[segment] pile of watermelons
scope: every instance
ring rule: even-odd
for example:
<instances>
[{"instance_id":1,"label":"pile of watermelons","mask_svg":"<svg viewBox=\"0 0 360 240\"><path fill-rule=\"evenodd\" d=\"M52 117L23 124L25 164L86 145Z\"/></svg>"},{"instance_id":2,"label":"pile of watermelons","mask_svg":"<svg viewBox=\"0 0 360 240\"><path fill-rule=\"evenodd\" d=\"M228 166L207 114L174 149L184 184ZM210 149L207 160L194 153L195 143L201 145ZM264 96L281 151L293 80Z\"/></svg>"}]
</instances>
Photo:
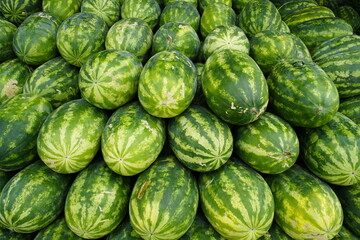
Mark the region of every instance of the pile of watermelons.
<instances>
[{"instance_id":1,"label":"pile of watermelons","mask_svg":"<svg viewBox=\"0 0 360 240\"><path fill-rule=\"evenodd\" d=\"M360 37L356 34L360 26L360 0L350 0L83 0L0 0L0 198L0 239L42 240L101 239L113 240L128 239L172 240L261 239L360 239Z\"/></svg>"}]
</instances>

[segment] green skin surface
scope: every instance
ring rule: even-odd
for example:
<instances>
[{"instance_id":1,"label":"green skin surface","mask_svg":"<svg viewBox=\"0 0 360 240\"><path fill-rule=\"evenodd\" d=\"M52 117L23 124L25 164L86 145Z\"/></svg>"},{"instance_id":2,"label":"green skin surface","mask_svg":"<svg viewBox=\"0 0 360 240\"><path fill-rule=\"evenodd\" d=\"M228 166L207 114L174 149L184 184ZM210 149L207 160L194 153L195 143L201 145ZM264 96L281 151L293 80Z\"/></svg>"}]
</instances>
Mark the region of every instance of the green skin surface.
<instances>
[{"instance_id":1,"label":"green skin surface","mask_svg":"<svg viewBox=\"0 0 360 240\"><path fill-rule=\"evenodd\" d=\"M1 1L0 2L0 10L6 19L16 25L20 25L27 17L36 12L41 11L41 7L42 1L40 0L19 0L15 1L11 0L3 0Z\"/></svg>"},{"instance_id":2,"label":"green skin surface","mask_svg":"<svg viewBox=\"0 0 360 240\"><path fill-rule=\"evenodd\" d=\"M122 4L121 11L121 15L122 19L129 18L129 17L134 18L138 18L144 20L149 26L152 30L158 23L161 12L161 9L159 5L156 0L124 0L124 3Z\"/></svg>"},{"instance_id":3,"label":"green skin surface","mask_svg":"<svg viewBox=\"0 0 360 240\"><path fill-rule=\"evenodd\" d=\"M25 82L23 89L23 93L29 93L36 94L45 98L51 103L54 108L56 108L63 104L76 98L79 96L79 86L78 81L79 69L76 67L66 62L63 58L59 56L52 59L43 64L34 70L29 80Z\"/></svg>"},{"instance_id":4,"label":"green skin surface","mask_svg":"<svg viewBox=\"0 0 360 240\"><path fill-rule=\"evenodd\" d=\"M266 234L259 238L259 240L292 240L279 226L274 220L273 222L270 229L269 230Z\"/></svg>"},{"instance_id":5,"label":"green skin surface","mask_svg":"<svg viewBox=\"0 0 360 240\"><path fill-rule=\"evenodd\" d=\"M343 225L340 231L333 239L336 240L359 240L360 237L358 237L353 233L350 231Z\"/></svg>"},{"instance_id":6,"label":"green skin surface","mask_svg":"<svg viewBox=\"0 0 360 240\"><path fill-rule=\"evenodd\" d=\"M67 196L64 210L66 222L70 229L79 236L88 239L95 239L103 237L112 232L121 221L127 213L129 200L131 191L130 182L129 178L121 176L110 170L102 159L96 159L84 170L78 175L71 187Z\"/></svg>"},{"instance_id":7,"label":"green skin surface","mask_svg":"<svg viewBox=\"0 0 360 240\"><path fill-rule=\"evenodd\" d=\"M64 217L60 217L52 223L40 231L36 236L34 240L47 240L64 239L79 240L84 239L78 236L73 232L68 227Z\"/></svg>"},{"instance_id":8,"label":"green skin surface","mask_svg":"<svg viewBox=\"0 0 360 240\"><path fill-rule=\"evenodd\" d=\"M14 174L10 172L7 172L0 170L0 193L1 191L6 184Z\"/></svg>"},{"instance_id":9,"label":"green skin surface","mask_svg":"<svg viewBox=\"0 0 360 240\"><path fill-rule=\"evenodd\" d=\"M7 228L16 232L23 233L30 233L38 231L48 225L60 215L64 208L65 198L73 177L69 175L62 175L54 172L39 160L38 160L19 172L6 184L1 193L0 198L0 223ZM32 205L28 205L30 201Z\"/></svg>"},{"instance_id":10,"label":"green skin surface","mask_svg":"<svg viewBox=\"0 0 360 240\"><path fill-rule=\"evenodd\" d=\"M0 157L0 169L6 171L14 171L23 168L33 161L36 154L36 139L39 131L43 123L52 110L51 104L47 102L44 98L35 95L27 94L20 94L7 101L2 105L0 107L0 130L2 134L0 141L0 152L2 153Z\"/></svg>"},{"instance_id":11,"label":"green skin surface","mask_svg":"<svg viewBox=\"0 0 360 240\"><path fill-rule=\"evenodd\" d=\"M81 8L81 12L87 12L96 14L102 18L106 23L109 28L116 22L120 19L121 15L120 13L121 9L121 5L119 0L83 0L82 3Z\"/></svg>"},{"instance_id":12,"label":"green skin surface","mask_svg":"<svg viewBox=\"0 0 360 240\"><path fill-rule=\"evenodd\" d=\"M14 35L17 29L15 25L8 21L4 19L0 19L0 29L3 29L0 33L0 49L2 49L1 53L0 54L0 62L2 62L13 58L16 56L13 50L12 44L13 38Z\"/></svg>"},{"instance_id":13,"label":"green skin surface","mask_svg":"<svg viewBox=\"0 0 360 240\"><path fill-rule=\"evenodd\" d=\"M328 8L321 6L312 6L310 7L302 8L294 11L286 15L287 16L282 18L285 23L291 28L295 26L300 23L311 20L316 19L330 17L335 17L335 14Z\"/></svg>"},{"instance_id":14,"label":"green skin surface","mask_svg":"<svg viewBox=\"0 0 360 240\"><path fill-rule=\"evenodd\" d=\"M5 228L0 227L0 240L33 240L34 238L34 234L30 234L18 233Z\"/></svg>"},{"instance_id":15,"label":"green skin surface","mask_svg":"<svg viewBox=\"0 0 360 240\"><path fill-rule=\"evenodd\" d=\"M145 240L172 239L179 239L189 229L195 217L198 206L199 196L195 177L192 175L191 171L186 168L172 155L161 156L146 170L140 174L132 191L129 207L129 211L131 224L137 233Z\"/></svg>"},{"instance_id":16,"label":"green skin surface","mask_svg":"<svg viewBox=\"0 0 360 240\"><path fill-rule=\"evenodd\" d=\"M51 13L55 15L60 18L61 22L68 18L72 15L80 11L82 0L55 0L57 1L49 0L42 0L42 3L43 11Z\"/></svg>"},{"instance_id":17,"label":"green skin surface","mask_svg":"<svg viewBox=\"0 0 360 240\"><path fill-rule=\"evenodd\" d=\"M343 213L339 199L327 184L297 165L294 165L292 168L280 174L268 176L267 181L273 194L276 208L275 211L275 221L289 236L295 239L330 239L338 234L343 222Z\"/></svg>"},{"instance_id":18,"label":"green skin surface","mask_svg":"<svg viewBox=\"0 0 360 240\"><path fill-rule=\"evenodd\" d=\"M132 226L131 225L130 220L127 216L122 222L115 230L108 235L107 240L142 240L142 238L136 232Z\"/></svg>"},{"instance_id":19,"label":"green skin surface","mask_svg":"<svg viewBox=\"0 0 360 240\"><path fill-rule=\"evenodd\" d=\"M360 125L360 96L355 96L355 97L347 99L345 99L340 103L339 108L339 112L340 112L348 117L357 124Z\"/></svg>"},{"instance_id":20,"label":"green skin surface","mask_svg":"<svg viewBox=\"0 0 360 240\"><path fill-rule=\"evenodd\" d=\"M165 7L170 4L177 2L183 2L190 3L193 7L197 8L198 4L198 0L164 0L164 3Z\"/></svg>"},{"instance_id":21,"label":"green skin surface","mask_svg":"<svg viewBox=\"0 0 360 240\"><path fill-rule=\"evenodd\" d=\"M341 18L342 18L348 22L353 28L354 32L355 32L359 29L360 25L360 16L358 12L353 8L350 6L342 6L336 11L336 15Z\"/></svg>"},{"instance_id":22,"label":"green skin surface","mask_svg":"<svg viewBox=\"0 0 360 240\"><path fill-rule=\"evenodd\" d=\"M288 1L283 4L279 7L278 6L278 10L282 18L288 17L287 16L287 15L292 13L292 12L300 10L300 9L309 7L318 6L318 5L315 0L303 0L299 1Z\"/></svg>"},{"instance_id":23,"label":"green skin surface","mask_svg":"<svg viewBox=\"0 0 360 240\"><path fill-rule=\"evenodd\" d=\"M230 0L198 0L199 9L202 13L208 5L217 4L221 4L227 6L231 8L232 6L232 1Z\"/></svg>"}]
</instances>

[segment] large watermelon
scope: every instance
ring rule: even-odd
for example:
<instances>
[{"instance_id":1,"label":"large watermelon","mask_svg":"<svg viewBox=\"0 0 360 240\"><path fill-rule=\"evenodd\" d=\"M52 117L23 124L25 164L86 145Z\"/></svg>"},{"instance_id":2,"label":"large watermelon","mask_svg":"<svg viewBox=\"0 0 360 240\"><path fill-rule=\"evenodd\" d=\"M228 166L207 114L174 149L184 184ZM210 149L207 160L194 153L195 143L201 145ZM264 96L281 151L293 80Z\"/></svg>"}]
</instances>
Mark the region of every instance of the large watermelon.
<instances>
[{"instance_id":1,"label":"large watermelon","mask_svg":"<svg viewBox=\"0 0 360 240\"><path fill-rule=\"evenodd\" d=\"M156 0L124 0L124 1L121 8L121 16L123 19L130 18L138 18L144 20L149 26L152 30L158 23L161 12L161 9L159 5Z\"/></svg>"},{"instance_id":2,"label":"large watermelon","mask_svg":"<svg viewBox=\"0 0 360 240\"><path fill-rule=\"evenodd\" d=\"M42 1L40 0L1 0L0 3L0 11L4 16L6 19L13 23L17 25L20 25L27 17L35 12L41 11L41 7Z\"/></svg>"},{"instance_id":3,"label":"large watermelon","mask_svg":"<svg viewBox=\"0 0 360 240\"><path fill-rule=\"evenodd\" d=\"M51 0L42 0L42 7L44 12L47 12L55 15L60 18L61 21L63 21L70 17L72 15L80 11L82 0L55 0L57 1Z\"/></svg>"},{"instance_id":4,"label":"large watermelon","mask_svg":"<svg viewBox=\"0 0 360 240\"><path fill-rule=\"evenodd\" d=\"M0 33L0 47L1 51L0 54L0 62L2 62L10 59L15 57L16 56L13 50L12 44L13 42L13 37L17 29L15 25L8 21L3 19L0 19L0 29L3 29Z\"/></svg>"},{"instance_id":5,"label":"large watermelon","mask_svg":"<svg viewBox=\"0 0 360 240\"><path fill-rule=\"evenodd\" d=\"M30 94L20 94L7 101L2 105L0 105L0 130L1 134L0 141L0 170L9 171L17 170L23 168L33 161L33 160L36 155L36 140L39 131L43 123L52 110L51 104L41 97Z\"/></svg>"},{"instance_id":6,"label":"large watermelon","mask_svg":"<svg viewBox=\"0 0 360 240\"><path fill-rule=\"evenodd\" d=\"M59 239L59 240L63 239L76 240L80 240L84 239L78 236L73 232L68 227L64 217L60 217L52 223L45 228L38 232L34 240L54 240Z\"/></svg>"},{"instance_id":7,"label":"large watermelon","mask_svg":"<svg viewBox=\"0 0 360 240\"><path fill-rule=\"evenodd\" d=\"M121 15L120 13L121 11L121 5L119 0L83 0L82 3L81 8L81 12L87 12L96 14L104 20L108 27L110 27L116 22L120 19Z\"/></svg>"},{"instance_id":8,"label":"large watermelon","mask_svg":"<svg viewBox=\"0 0 360 240\"><path fill-rule=\"evenodd\" d=\"M342 100L339 106L339 112L340 112L349 118L357 124L360 125L360 96L356 96L356 97L345 99Z\"/></svg>"},{"instance_id":9,"label":"large watermelon","mask_svg":"<svg viewBox=\"0 0 360 240\"><path fill-rule=\"evenodd\" d=\"M53 170L59 173L75 173L85 168L92 160L100 147L100 140L102 132L107 120L105 113L82 99L70 101L56 109L46 120L40 130L37 141L37 152L44 163Z\"/></svg>"},{"instance_id":10,"label":"large watermelon","mask_svg":"<svg viewBox=\"0 0 360 240\"><path fill-rule=\"evenodd\" d=\"M275 221L289 236L295 239L330 239L337 235L343 223L343 213L339 199L328 185L306 171L296 164L292 168L280 174L268 176L267 180L274 196L275 206Z\"/></svg>"},{"instance_id":11,"label":"large watermelon","mask_svg":"<svg viewBox=\"0 0 360 240\"><path fill-rule=\"evenodd\" d=\"M39 160L18 172L6 185L1 192L0 199L0 223L5 227L13 231L21 233L31 233L40 230L49 224L59 216L63 210L66 196L69 187L71 183L72 177L68 175L62 175L54 172Z\"/></svg>"},{"instance_id":12,"label":"large watermelon","mask_svg":"<svg viewBox=\"0 0 360 240\"><path fill-rule=\"evenodd\" d=\"M195 217L199 199L197 186L195 178L190 171L183 166L173 155L166 155L158 158L149 168L139 175L131 194L129 209L131 224L137 233L145 240L158 240L162 239L173 240L180 238L190 227Z\"/></svg>"}]
</instances>

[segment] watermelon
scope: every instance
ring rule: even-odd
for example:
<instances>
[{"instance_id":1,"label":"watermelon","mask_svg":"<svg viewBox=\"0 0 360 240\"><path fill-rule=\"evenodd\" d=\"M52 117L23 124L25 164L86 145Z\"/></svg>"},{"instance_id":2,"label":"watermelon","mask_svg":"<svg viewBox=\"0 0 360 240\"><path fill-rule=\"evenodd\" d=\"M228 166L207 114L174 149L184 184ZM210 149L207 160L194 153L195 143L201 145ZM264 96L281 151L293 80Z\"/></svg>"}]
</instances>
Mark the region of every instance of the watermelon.
<instances>
[{"instance_id":1,"label":"watermelon","mask_svg":"<svg viewBox=\"0 0 360 240\"><path fill-rule=\"evenodd\" d=\"M64 217L59 217L59 218L45 228L40 231L36 236L34 240L45 240L66 239L77 240L81 240L84 238L81 238L71 231L67 225L67 224Z\"/></svg>"},{"instance_id":2,"label":"watermelon","mask_svg":"<svg viewBox=\"0 0 360 240\"><path fill-rule=\"evenodd\" d=\"M338 234L343 222L343 214L341 205L339 200L333 191L328 185L309 173L298 165L294 165L292 168L280 174L268 176L267 180L274 196L275 206L275 221L291 238L298 239L331 239Z\"/></svg>"},{"instance_id":3,"label":"watermelon","mask_svg":"<svg viewBox=\"0 0 360 240\"><path fill-rule=\"evenodd\" d=\"M7 20L15 24L15 25L19 25L30 15L36 12L41 11L41 7L42 1L40 0L1 0L0 3L0 11L4 16Z\"/></svg>"},{"instance_id":4,"label":"watermelon","mask_svg":"<svg viewBox=\"0 0 360 240\"><path fill-rule=\"evenodd\" d=\"M340 231L333 239L336 240L359 240L359 237L358 237L350 231L343 225Z\"/></svg>"},{"instance_id":5,"label":"watermelon","mask_svg":"<svg viewBox=\"0 0 360 240\"><path fill-rule=\"evenodd\" d=\"M47 226L59 216L63 210L65 201L66 195L71 183L72 177L68 175L62 175L54 172L39 160L37 160L16 174L4 187L0 195L0 223L6 228L19 233L31 233L39 230Z\"/></svg>"},{"instance_id":6,"label":"watermelon","mask_svg":"<svg viewBox=\"0 0 360 240\"><path fill-rule=\"evenodd\" d=\"M13 58L16 57L12 47L13 37L17 29L15 25L10 22L3 19L0 19L0 29L3 29L0 33L0 49L3 49L0 53L0 62L2 62Z\"/></svg>"},{"instance_id":7,"label":"watermelon","mask_svg":"<svg viewBox=\"0 0 360 240\"><path fill-rule=\"evenodd\" d=\"M177 51L182 53L192 60L193 60L197 57L200 47L200 41L198 36L196 32L189 24L176 22L171 22L161 26L156 32L153 39L152 50L152 55L162 51Z\"/></svg>"},{"instance_id":8,"label":"watermelon","mask_svg":"<svg viewBox=\"0 0 360 240\"><path fill-rule=\"evenodd\" d=\"M56 172L65 174L78 172L86 167L92 160L100 147L100 140L102 132L107 120L105 113L82 99L70 101L57 108L46 120L40 130L37 140L37 151L42 161L50 168Z\"/></svg>"},{"instance_id":9,"label":"watermelon","mask_svg":"<svg viewBox=\"0 0 360 240\"><path fill-rule=\"evenodd\" d=\"M57 46L59 51L61 55L66 61L75 66L80 67L87 59L91 55L104 49L105 47L105 39L108 29L108 28L104 20L99 17L95 14L91 13L76 13L64 21L63 21L58 30L56 40Z\"/></svg>"},{"instance_id":10,"label":"watermelon","mask_svg":"<svg viewBox=\"0 0 360 240\"><path fill-rule=\"evenodd\" d=\"M221 4L227 6L231 8L232 6L232 0L198 0L198 3L200 11L203 12L207 6L214 4Z\"/></svg>"},{"instance_id":11,"label":"watermelon","mask_svg":"<svg viewBox=\"0 0 360 240\"><path fill-rule=\"evenodd\" d=\"M356 96L356 97L345 99L342 100L339 106L339 112L343 114L349 118L354 122L359 125L360 125L360 96Z\"/></svg>"},{"instance_id":12,"label":"watermelon","mask_svg":"<svg viewBox=\"0 0 360 240\"><path fill-rule=\"evenodd\" d=\"M161 12L161 9L159 5L156 0L124 0L124 1L121 8L121 16L123 19L128 18L138 18L144 20L149 26L152 30L158 23Z\"/></svg>"},{"instance_id":13,"label":"watermelon","mask_svg":"<svg viewBox=\"0 0 360 240\"><path fill-rule=\"evenodd\" d=\"M0 192L13 175L13 173L12 172L8 172L1 170L0 171Z\"/></svg>"},{"instance_id":14,"label":"watermelon","mask_svg":"<svg viewBox=\"0 0 360 240\"><path fill-rule=\"evenodd\" d=\"M143 239L148 240L166 239L168 240L180 238L190 227L195 217L199 199L197 186L195 178L190 171L180 164L174 156L170 155L165 155L160 157L147 169L139 175L131 194L129 206L129 212L131 224L135 230Z\"/></svg>"},{"instance_id":15,"label":"watermelon","mask_svg":"<svg viewBox=\"0 0 360 240\"><path fill-rule=\"evenodd\" d=\"M159 25L161 26L170 22L179 22L188 24L196 31L198 30L200 22L200 15L196 7L189 2L181 1L176 1L167 4L162 11L162 12L160 16Z\"/></svg>"},{"instance_id":16,"label":"watermelon","mask_svg":"<svg viewBox=\"0 0 360 240\"><path fill-rule=\"evenodd\" d=\"M236 50L240 51L244 53L249 54L250 45L248 39L242 29L236 26L221 26L212 30L207 36L204 41L203 48L204 55L205 59L209 58L214 52L225 49Z\"/></svg>"},{"instance_id":17,"label":"watermelon","mask_svg":"<svg viewBox=\"0 0 360 240\"><path fill-rule=\"evenodd\" d=\"M347 117L340 113L336 113L334 117L325 125L314 129L308 129L301 138L302 143L303 159L307 167L316 175L320 178L332 184L347 186L360 182L360 127Z\"/></svg>"},{"instance_id":18,"label":"watermelon","mask_svg":"<svg viewBox=\"0 0 360 240\"><path fill-rule=\"evenodd\" d=\"M277 9L273 3L268 0L255 0L251 1L243 8L238 17L238 22L239 26L246 34L250 38L256 35L256 34L265 30L277 30L280 26L282 24L282 20L280 15Z\"/></svg>"},{"instance_id":19,"label":"watermelon","mask_svg":"<svg viewBox=\"0 0 360 240\"><path fill-rule=\"evenodd\" d=\"M132 226L131 225L130 220L127 216L122 222L123 223L119 224L117 228L109 234L106 240L142 240L142 239L139 234L138 235Z\"/></svg>"},{"instance_id":20,"label":"watermelon","mask_svg":"<svg viewBox=\"0 0 360 240\"><path fill-rule=\"evenodd\" d=\"M111 1L105 0L83 0L81 6L81 12L87 12L96 14L104 20L108 27L110 27L116 22L120 19L121 15L120 13L121 9L121 5L119 1L120 0L109 0Z\"/></svg>"},{"instance_id":21,"label":"watermelon","mask_svg":"<svg viewBox=\"0 0 360 240\"><path fill-rule=\"evenodd\" d=\"M207 60L204 67L202 79L202 86L206 100L211 110L219 117L226 122L238 125L244 125L256 120L263 113L264 113L268 103L268 89L264 75L253 59L246 54L237 50L226 49L212 54Z\"/></svg>"},{"instance_id":22,"label":"watermelon","mask_svg":"<svg viewBox=\"0 0 360 240\"><path fill-rule=\"evenodd\" d=\"M68 18L72 15L80 11L81 4L82 0L55 0L57 1L49 0L42 0L42 7L44 12L47 12L52 14L58 17L62 21L63 21Z\"/></svg>"},{"instance_id":23,"label":"watermelon","mask_svg":"<svg viewBox=\"0 0 360 240\"><path fill-rule=\"evenodd\" d=\"M230 26L235 25L236 21L236 15L234 11L231 7L228 6L223 4L218 3L216 4L211 4L206 7L201 17L200 24L200 28L201 36L204 38L214 29L220 26Z\"/></svg>"},{"instance_id":24,"label":"watermelon","mask_svg":"<svg viewBox=\"0 0 360 240\"><path fill-rule=\"evenodd\" d=\"M63 58L59 56L52 59L43 64L34 70L33 74L31 76L24 85L23 90L24 93L29 93L36 94L43 97L52 104L53 107L56 108L65 103L76 98L79 94L78 78L79 72L78 68L66 62Z\"/></svg>"},{"instance_id":25,"label":"watermelon","mask_svg":"<svg viewBox=\"0 0 360 240\"><path fill-rule=\"evenodd\" d=\"M3 240L33 240L34 238L34 234L28 234L18 233L2 227L0 225L0 239Z\"/></svg>"},{"instance_id":26,"label":"watermelon","mask_svg":"<svg viewBox=\"0 0 360 240\"><path fill-rule=\"evenodd\" d=\"M295 11L297 11L304 8L318 6L318 5L315 0L291 0L293 1L288 1L286 2L278 8L278 10L282 18L286 18L288 14L290 14Z\"/></svg>"},{"instance_id":27,"label":"watermelon","mask_svg":"<svg viewBox=\"0 0 360 240\"><path fill-rule=\"evenodd\" d=\"M290 29L298 24L311 20L320 18L335 17L335 15L332 10L326 7L322 6L309 6L311 7L302 8L294 11L288 14L284 17L283 18L284 21L288 26Z\"/></svg>"},{"instance_id":28,"label":"watermelon","mask_svg":"<svg viewBox=\"0 0 360 240\"><path fill-rule=\"evenodd\" d=\"M26 81L30 78L32 74L32 70L27 64L23 63L20 59L16 58L16 59L9 60L0 64L0 105L4 103L6 100L11 98L23 92L23 87Z\"/></svg>"},{"instance_id":29,"label":"watermelon","mask_svg":"<svg viewBox=\"0 0 360 240\"><path fill-rule=\"evenodd\" d=\"M292 125L297 126L312 128L321 126L329 122L338 110L339 102L338 92L335 85L322 69L314 63L308 61L296 59L281 60L273 69L269 75L267 80L269 88L270 100L270 104L277 114Z\"/></svg>"},{"instance_id":30,"label":"watermelon","mask_svg":"<svg viewBox=\"0 0 360 240\"><path fill-rule=\"evenodd\" d=\"M274 220L273 222L270 229L269 228L268 232L261 237L260 236L259 240L292 240L279 226Z\"/></svg>"},{"instance_id":31,"label":"watermelon","mask_svg":"<svg viewBox=\"0 0 360 240\"><path fill-rule=\"evenodd\" d=\"M136 175L147 168L156 160L162 149L165 141L166 131L164 121L149 114L145 111L139 102L134 102L121 107L113 113L106 125L101 140L102 141L101 148L105 161L111 170L121 175L128 176Z\"/></svg>"},{"instance_id":32,"label":"watermelon","mask_svg":"<svg viewBox=\"0 0 360 240\"><path fill-rule=\"evenodd\" d=\"M136 94L140 74L143 68L139 59L129 52L121 50L105 50L94 54L87 59L80 69L79 78L79 87L81 92L82 98L98 108L112 110L121 106L130 101Z\"/></svg>"},{"instance_id":33,"label":"watermelon","mask_svg":"<svg viewBox=\"0 0 360 240\"><path fill-rule=\"evenodd\" d=\"M227 239L257 239L268 231L273 220L274 212L274 201L269 187L261 176L254 170L248 167L238 159L231 158L224 166L217 170L205 173L201 173L199 177L199 186L201 207L206 217L215 230Z\"/></svg>"},{"instance_id":34,"label":"watermelon","mask_svg":"<svg viewBox=\"0 0 360 240\"><path fill-rule=\"evenodd\" d=\"M164 118L172 118L182 113L190 104L194 97L196 92L197 78L196 69L191 60L181 53L176 51L163 51L156 54L149 59L140 75L138 94L140 102L147 112L154 116Z\"/></svg>"},{"instance_id":35,"label":"watermelon","mask_svg":"<svg viewBox=\"0 0 360 240\"><path fill-rule=\"evenodd\" d=\"M27 94L20 94L5 102L1 107L0 105L0 131L2 134L0 138L0 170L9 171L19 170L19 169L23 168L31 163L36 155L36 138L43 123L52 110L51 104L47 102L44 98L35 95Z\"/></svg>"},{"instance_id":36,"label":"watermelon","mask_svg":"<svg viewBox=\"0 0 360 240\"><path fill-rule=\"evenodd\" d=\"M136 18L127 18L119 21L114 24L109 30L106 37L105 44L107 50L116 49L127 51L133 54L139 58L143 62L147 60L147 53L150 51L152 43L153 33L151 29L143 20Z\"/></svg>"},{"instance_id":37,"label":"watermelon","mask_svg":"<svg viewBox=\"0 0 360 240\"><path fill-rule=\"evenodd\" d=\"M69 227L74 233L83 238L90 239L95 239L100 238L108 234L115 229L124 217L127 212L130 195L130 179L119 175L110 170L102 159L97 159L85 169L78 174L68 193L64 209L66 222Z\"/></svg>"}]
</instances>

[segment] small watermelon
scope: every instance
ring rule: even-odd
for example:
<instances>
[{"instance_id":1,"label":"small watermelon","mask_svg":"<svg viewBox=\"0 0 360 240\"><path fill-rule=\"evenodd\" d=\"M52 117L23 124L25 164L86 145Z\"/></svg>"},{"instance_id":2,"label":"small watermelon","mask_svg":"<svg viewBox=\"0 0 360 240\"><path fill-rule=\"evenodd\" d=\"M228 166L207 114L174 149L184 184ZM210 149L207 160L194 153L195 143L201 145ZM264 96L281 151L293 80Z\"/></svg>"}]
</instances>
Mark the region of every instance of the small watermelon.
<instances>
[{"instance_id":1,"label":"small watermelon","mask_svg":"<svg viewBox=\"0 0 360 240\"><path fill-rule=\"evenodd\" d=\"M27 17L36 12L41 11L42 1L40 0L1 0L0 3L0 11L4 16L7 20L15 24L16 25L20 25Z\"/></svg>"}]
</instances>

